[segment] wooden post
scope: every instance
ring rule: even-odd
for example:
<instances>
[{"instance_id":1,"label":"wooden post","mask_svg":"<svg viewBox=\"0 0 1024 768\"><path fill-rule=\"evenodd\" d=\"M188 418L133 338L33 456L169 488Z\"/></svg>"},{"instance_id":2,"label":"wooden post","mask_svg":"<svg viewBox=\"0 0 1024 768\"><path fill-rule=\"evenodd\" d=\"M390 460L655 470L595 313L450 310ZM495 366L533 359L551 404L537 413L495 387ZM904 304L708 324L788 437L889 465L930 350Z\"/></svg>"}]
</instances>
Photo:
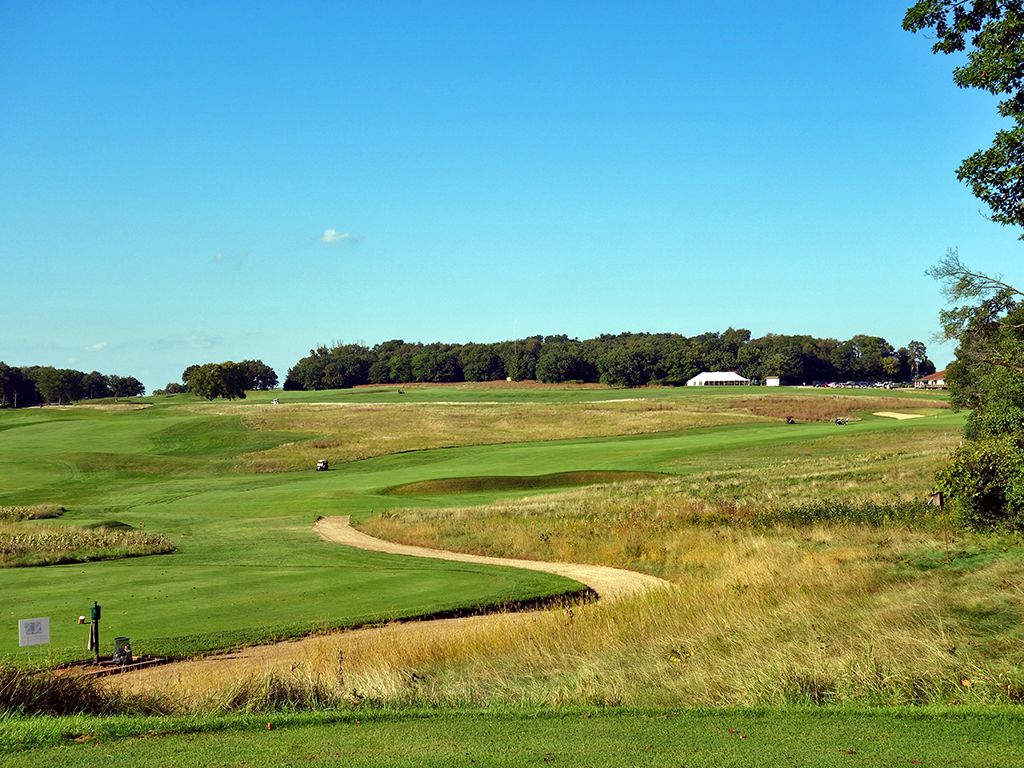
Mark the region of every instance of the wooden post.
<instances>
[{"instance_id":1,"label":"wooden post","mask_svg":"<svg viewBox=\"0 0 1024 768\"><path fill-rule=\"evenodd\" d=\"M945 562L948 563L950 559L948 533L946 515L944 507L944 495L941 491L930 494L929 504L939 507L941 515L945 548Z\"/></svg>"}]
</instances>

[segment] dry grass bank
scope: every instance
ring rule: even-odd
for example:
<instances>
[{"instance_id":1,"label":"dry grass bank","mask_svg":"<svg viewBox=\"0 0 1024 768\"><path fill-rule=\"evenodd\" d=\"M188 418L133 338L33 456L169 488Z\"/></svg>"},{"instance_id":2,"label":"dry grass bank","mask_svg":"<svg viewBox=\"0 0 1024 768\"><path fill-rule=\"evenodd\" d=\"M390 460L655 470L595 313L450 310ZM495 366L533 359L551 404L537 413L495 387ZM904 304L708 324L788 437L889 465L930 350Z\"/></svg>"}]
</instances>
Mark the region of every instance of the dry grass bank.
<instances>
[{"instance_id":1,"label":"dry grass bank","mask_svg":"<svg viewBox=\"0 0 1024 768\"><path fill-rule=\"evenodd\" d=\"M16 522L28 520L49 519L60 517L66 510L61 506L53 504L37 504L33 505L0 506L0 521Z\"/></svg>"},{"instance_id":2,"label":"dry grass bank","mask_svg":"<svg viewBox=\"0 0 1024 768\"><path fill-rule=\"evenodd\" d=\"M270 696L348 704L485 706L496 704L551 706L575 704L686 705L859 702L904 703L1024 700L1018 625L1024 606L1024 569L1010 557L997 558L986 566L945 566L936 556L942 540L929 533L837 526L799 529L682 528L663 544L672 554L675 589L609 604L576 605L562 610L399 625L309 639L256 654L243 666L205 663L123 677L115 683L135 693L164 692L166 705L180 712L262 708Z\"/></svg>"},{"instance_id":3,"label":"dry grass bank","mask_svg":"<svg viewBox=\"0 0 1024 768\"><path fill-rule=\"evenodd\" d=\"M0 522L0 567L40 566L121 558L173 552L176 547L166 537L128 528L120 524L87 528L39 523L33 524Z\"/></svg>"}]
</instances>

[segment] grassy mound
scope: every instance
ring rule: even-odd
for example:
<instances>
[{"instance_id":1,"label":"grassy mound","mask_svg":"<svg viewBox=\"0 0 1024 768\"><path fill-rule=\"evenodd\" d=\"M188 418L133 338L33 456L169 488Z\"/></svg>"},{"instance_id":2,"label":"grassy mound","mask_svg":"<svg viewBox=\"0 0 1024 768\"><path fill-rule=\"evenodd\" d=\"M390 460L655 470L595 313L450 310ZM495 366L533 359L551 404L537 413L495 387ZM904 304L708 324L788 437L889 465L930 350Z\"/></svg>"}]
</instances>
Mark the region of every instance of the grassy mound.
<instances>
[{"instance_id":1,"label":"grassy mound","mask_svg":"<svg viewBox=\"0 0 1024 768\"><path fill-rule=\"evenodd\" d=\"M587 486L646 479L663 478L665 474L652 472L608 471L577 471L525 476L506 475L448 478L403 484L387 489L383 492L398 495L441 495L503 491L514 491Z\"/></svg>"}]
</instances>

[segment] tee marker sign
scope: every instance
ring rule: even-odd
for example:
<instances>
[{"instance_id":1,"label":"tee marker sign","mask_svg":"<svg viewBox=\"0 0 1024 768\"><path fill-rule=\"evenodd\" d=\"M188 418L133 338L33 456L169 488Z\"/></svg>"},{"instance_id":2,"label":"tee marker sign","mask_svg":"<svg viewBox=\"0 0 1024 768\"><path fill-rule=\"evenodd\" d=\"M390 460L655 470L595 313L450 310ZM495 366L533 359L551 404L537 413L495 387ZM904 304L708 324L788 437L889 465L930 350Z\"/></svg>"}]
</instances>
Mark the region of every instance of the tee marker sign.
<instances>
[{"instance_id":1,"label":"tee marker sign","mask_svg":"<svg viewBox=\"0 0 1024 768\"><path fill-rule=\"evenodd\" d=\"M50 621L48 617L46 618L36 618L19 620L19 647L47 644L50 642Z\"/></svg>"}]
</instances>

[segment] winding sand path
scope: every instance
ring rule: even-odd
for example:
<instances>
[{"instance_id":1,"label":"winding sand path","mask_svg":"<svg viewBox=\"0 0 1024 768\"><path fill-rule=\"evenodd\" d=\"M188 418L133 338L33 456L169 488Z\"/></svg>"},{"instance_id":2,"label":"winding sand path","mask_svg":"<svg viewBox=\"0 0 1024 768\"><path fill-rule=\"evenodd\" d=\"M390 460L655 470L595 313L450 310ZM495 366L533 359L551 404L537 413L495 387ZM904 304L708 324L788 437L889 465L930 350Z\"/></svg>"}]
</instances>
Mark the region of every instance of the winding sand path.
<instances>
[{"instance_id":1,"label":"winding sand path","mask_svg":"<svg viewBox=\"0 0 1024 768\"><path fill-rule=\"evenodd\" d=\"M349 516L322 517L314 526L321 538L340 544L384 553L449 560L453 561L506 566L555 574L575 580L593 589L602 600L614 600L630 595L670 586L670 582L650 575L605 566L537 561L521 559L490 557L395 543L373 537L354 529L351 525Z\"/></svg>"},{"instance_id":2,"label":"winding sand path","mask_svg":"<svg viewBox=\"0 0 1024 768\"><path fill-rule=\"evenodd\" d=\"M109 687L138 693L166 691L169 687L198 696L218 690L228 681L252 673L274 670L285 671L307 663L335 659L341 651L346 654L383 643L422 643L425 637L442 641L490 625L498 629L507 623L533 620L539 614L532 612L482 614L456 618L401 622L312 636L295 640L243 648L233 652L173 663L106 678ZM400 544L375 538L352 528L349 516L322 517L314 526L320 538L343 545L385 553L514 567L557 574L580 582L594 590L604 603L671 587L671 582L646 574L604 566L490 557Z\"/></svg>"}]
</instances>

